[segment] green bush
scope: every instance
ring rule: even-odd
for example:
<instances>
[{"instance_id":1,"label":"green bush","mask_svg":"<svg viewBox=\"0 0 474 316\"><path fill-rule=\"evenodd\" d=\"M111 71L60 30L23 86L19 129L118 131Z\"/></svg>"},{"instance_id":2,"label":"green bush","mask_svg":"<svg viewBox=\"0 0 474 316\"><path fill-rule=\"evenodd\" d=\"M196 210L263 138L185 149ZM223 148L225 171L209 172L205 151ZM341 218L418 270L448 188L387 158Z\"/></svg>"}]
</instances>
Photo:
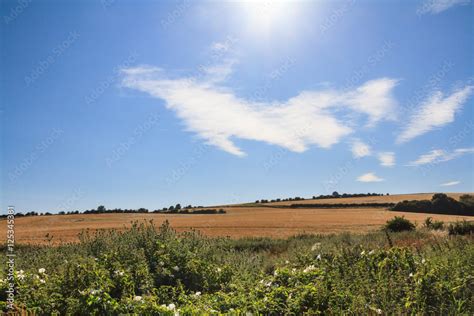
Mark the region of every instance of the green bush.
<instances>
[{"instance_id":1,"label":"green bush","mask_svg":"<svg viewBox=\"0 0 474 316\"><path fill-rule=\"evenodd\" d=\"M442 221L437 221L435 220L433 221L432 217L427 217L424 224L425 228L432 230L443 230L444 228L444 222Z\"/></svg>"},{"instance_id":2,"label":"green bush","mask_svg":"<svg viewBox=\"0 0 474 316\"><path fill-rule=\"evenodd\" d=\"M392 219L387 221L384 228L389 231L394 232L411 231L415 229L415 225L408 220L403 217L396 216Z\"/></svg>"},{"instance_id":3,"label":"green bush","mask_svg":"<svg viewBox=\"0 0 474 316\"><path fill-rule=\"evenodd\" d=\"M448 228L449 235L465 235L474 234L474 222L463 220L464 221L460 221L453 223L451 223Z\"/></svg>"}]
</instances>

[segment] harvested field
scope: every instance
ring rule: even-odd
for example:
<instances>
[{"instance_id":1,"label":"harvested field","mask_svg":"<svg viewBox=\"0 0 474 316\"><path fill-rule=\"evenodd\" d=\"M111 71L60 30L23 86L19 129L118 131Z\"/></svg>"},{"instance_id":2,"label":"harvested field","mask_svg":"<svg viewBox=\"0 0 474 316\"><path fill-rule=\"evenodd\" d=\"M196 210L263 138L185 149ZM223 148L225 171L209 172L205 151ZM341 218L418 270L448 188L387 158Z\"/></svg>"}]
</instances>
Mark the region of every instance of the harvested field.
<instances>
[{"instance_id":1,"label":"harvested field","mask_svg":"<svg viewBox=\"0 0 474 316\"><path fill-rule=\"evenodd\" d=\"M122 229L130 226L131 222L136 221L153 220L157 226L166 220L170 221L171 226L180 231L195 229L209 236L227 236L234 238L254 236L279 237L286 237L303 233L327 234L347 231L361 233L380 228L388 219L402 215L420 225L426 218L430 216L437 220L448 222L465 219L474 221L474 217L446 215L434 215L423 213L392 212L382 208L306 209L282 209L267 207L226 207L226 214L181 215L175 214L114 214L60 215L24 217L17 218L15 222L16 243L47 243L46 234L53 236L52 242L65 242L78 241L77 236L83 229ZM325 203L332 201L353 203L357 200L363 203L397 201L407 199L429 199L432 194L419 194L417 195L405 195L377 197L319 200ZM4 219L0 223L0 234L6 234L6 223ZM307 202L315 203L314 199Z\"/></svg>"}]
</instances>

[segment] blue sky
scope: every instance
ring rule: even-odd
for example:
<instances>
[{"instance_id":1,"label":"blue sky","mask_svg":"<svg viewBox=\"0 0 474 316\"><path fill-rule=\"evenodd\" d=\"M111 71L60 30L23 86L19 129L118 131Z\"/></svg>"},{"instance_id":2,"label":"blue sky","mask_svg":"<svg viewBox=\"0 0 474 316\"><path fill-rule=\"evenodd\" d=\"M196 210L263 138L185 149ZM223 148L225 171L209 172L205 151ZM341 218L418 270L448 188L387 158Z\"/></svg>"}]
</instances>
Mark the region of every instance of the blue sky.
<instances>
[{"instance_id":1,"label":"blue sky","mask_svg":"<svg viewBox=\"0 0 474 316\"><path fill-rule=\"evenodd\" d=\"M85 210L102 204L110 208L159 208L177 203L199 205L252 201L256 199L327 194L333 192L463 192L474 191L474 152L473 3L464 0L424 1L359 1L277 2L261 1L238 3L179 1L70 1L25 1L1 2L1 134L2 208L12 204L20 211Z\"/></svg>"}]
</instances>

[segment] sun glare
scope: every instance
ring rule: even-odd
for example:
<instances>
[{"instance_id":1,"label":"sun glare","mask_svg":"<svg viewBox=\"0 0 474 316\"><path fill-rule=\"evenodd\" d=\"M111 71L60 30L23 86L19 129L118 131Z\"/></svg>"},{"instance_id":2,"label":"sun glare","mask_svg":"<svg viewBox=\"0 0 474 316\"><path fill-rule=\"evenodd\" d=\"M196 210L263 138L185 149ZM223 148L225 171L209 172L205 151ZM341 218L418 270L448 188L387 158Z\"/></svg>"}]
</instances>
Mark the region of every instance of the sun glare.
<instances>
[{"instance_id":1,"label":"sun glare","mask_svg":"<svg viewBox=\"0 0 474 316\"><path fill-rule=\"evenodd\" d=\"M241 3L241 9L245 25L248 31L252 33L252 34L268 36L272 33L282 29L287 29L296 23L297 9L298 4L294 1L284 0L277 1L261 0L255 0L253 1L245 1Z\"/></svg>"}]
</instances>

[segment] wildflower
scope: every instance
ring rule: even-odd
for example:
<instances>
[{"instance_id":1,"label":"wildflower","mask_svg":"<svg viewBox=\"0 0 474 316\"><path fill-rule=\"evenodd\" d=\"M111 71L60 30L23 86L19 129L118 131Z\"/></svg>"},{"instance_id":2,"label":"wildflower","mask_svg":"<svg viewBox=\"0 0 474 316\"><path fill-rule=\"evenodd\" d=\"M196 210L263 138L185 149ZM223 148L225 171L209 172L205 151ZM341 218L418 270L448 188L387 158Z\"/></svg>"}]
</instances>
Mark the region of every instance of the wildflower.
<instances>
[{"instance_id":1,"label":"wildflower","mask_svg":"<svg viewBox=\"0 0 474 316\"><path fill-rule=\"evenodd\" d=\"M217 272L221 272L222 271L221 268L218 267L216 270Z\"/></svg>"},{"instance_id":2,"label":"wildflower","mask_svg":"<svg viewBox=\"0 0 474 316\"><path fill-rule=\"evenodd\" d=\"M373 251L372 249L369 253L369 255L371 255L375 253L374 249Z\"/></svg>"},{"instance_id":3,"label":"wildflower","mask_svg":"<svg viewBox=\"0 0 474 316\"><path fill-rule=\"evenodd\" d=\"M115 270L114 273L115 275L122 276L124 275L124 272L119 270Z\"/></svg>"},{"instance_id":4,"label":"wildflower","mask_svg":"<svg viewBox=\"0 0 474 316\"><path fill-rule=\"evenodd\" d=\"M296 272L296 268L294 268L291 270L293 274L294 273Z\"/></svg>"},{"instance_id":5,"label":"wildflower","mask_svg":"<svg viewBox=\"0 0 474 316\"><path fill-rule=\"evenodd\" d=\"M423 258L421 262L423 264L427 261Z\"/></svg>"},{"instance_id":6,"label":"wildflower","mask_svg":"<svg viewBox=\"0 0 474 316\"><path fill-rule=\"evenodd\" d=\"M178 266L174 266L173 269L174 271L178 272L180 270Z\"/></svg>"},{"instance_id":7,"label":"wildflower","mask_svg":"<svg viewBox=\"0 0 474 316\"><path fill-rule=\"evenodd\" d=\"M99 290L91 289L90 292L90 294L94 295L99 293L100 291Z\"/></svg>"},{"instance_id":8,"label":"wildflower","mask_svg":"<svg viewBox=\"0 0 474 316\"><path fill-rule=\"evenodd\" d=\"M410 272L409 277L413 277L413 273L411 273Z\"/></svg>"},{"instance_id":9,"label":"wildflower","mask_svg":"<svg viewBox=\"0 0 474 316\"><path fill-rule=\"evenodd\" d=\"M316 243L312 246L311 250L314 251L320 248L321 246L321 244L322 243L318 242Z\"/></svg>"},{"instance_id":10,"label":"wildflower","mask_svg":"<svg viewBox=\"0 0 474 316\"><path fill-rule=\"evenodd\" d=\"M321 260L321 254L318 254L317 258L315 259L320 260Z\"/></svg>"},{"instance_id":11,"label":"wildflower","mask_svg":"<svg viewBox=\"0 0 474 316\"><path fill-rule=\"evenodd\" d=\"M142 296L134 296L133 300L136 301L142 301L143 297L142 299Z\"/></svg>"},{"instance_id":12,"label":"wildflower","mask_svg":"<svg viewBox=\"0 0 474 316\"><path fill-rule=\"evenodd\" d=\"M166 307L170 310L175 310L176 307L175 304L172 303L170 304Z\"/></svg>"},{"instance_id":13,"label":"wildflower","mask_svg":"<svg viewBox=\"0 0 474 316\"><path fill-rule=\"evenodd\" d=\"M17 275L18 279L23 280L25 280L23 279L27 276L25 275L23 270L19 270L21 271L17 271Z\"/></svg>"},{"instance_id":14,"label":"wildflower","mask_svg":"<svg viewBox=\"0 0 474 316\"><path fill-rule=\"evenodd\" d=\"M272 282L270 281L265 284L266 287L270 287L272 284Z\"/></svg>"},{"instance_id":15,"label":"wildflower","mask_svg":"<svg viewBox=\"0 0 474 316\"><path fill-rule=\"evenodd\" d=\"M276 269L274 272L274 276L278 276L278 271Z\"/></svg>"},{"instance_id":16,"label":"wildflower","mask_svg":"<svg viewBox=\"0 0 474 316\"><path fill-rule=\"evenodd\" d=\"M38 269L38 272L41 274L45 273L45 268L42 268Z\"/></svg>"},{"instance_id":17,"label":"wildflower","mask_svg":"<svg viewBox=\"0 0 474 316\"><path fill-rule=\"evenodd\" d=\"M360 255L363 256L365 255L365 250L361 252Z\"/></svg>"},{"instance_id":18,"label":"wildflower","mask_svg":"<svg viewBox=\"0 0 474 316\"><path fill-rule=\"evenodd\" d=\"M289 261L287 260L286 259L285 264L289 264Z\"/></svg>"},{"instance_id":19,"label":"wildflower","mask_svg":"<svg viewBox=\"0 0 474 316\"><path fill-rule=\"evenodd\" d=\"M44 284L45 283L47 282L43 279L40 279L40 283Z\"/></svg>"},{"instance_id":20,"label":"wildflower","mask_svg":"<svg viewBox=\"0 0 474 316\"><path fill-rule=\"evenodd\" d=\"M160 266L164 266L164 262L162 261L159 262Z\"/></svg>"},{"instance_id":21,"label":"wildflower","mask_svg":"<svg viewBox=\"0 0 474 316\"><path fill-rule=\"evenodd\" d=\"M194 296L200 296L201 294L201 292L199 291L195 293Z\"/></svg>"},{"instance_id":22,"label":"wildflower","mask_svg":"<svg viewBox=\"0 0 474 316\"><path fill-rule=\"evenodd\" d=\"M313 265L311 265L307 267L302 271L305 273L307 273L315 269L315 266Z\"/></svg>"},{"instance_id":23,"label":"wildflower","mask_svg":"<svg viewBox=\"0 0 474 316\"><path fill-rule=\"evenodd\" d=\"M382 313L382 310L380 309L376 309L375 312L379 315L383 314Z\"/></svg>"}]
</instances>

